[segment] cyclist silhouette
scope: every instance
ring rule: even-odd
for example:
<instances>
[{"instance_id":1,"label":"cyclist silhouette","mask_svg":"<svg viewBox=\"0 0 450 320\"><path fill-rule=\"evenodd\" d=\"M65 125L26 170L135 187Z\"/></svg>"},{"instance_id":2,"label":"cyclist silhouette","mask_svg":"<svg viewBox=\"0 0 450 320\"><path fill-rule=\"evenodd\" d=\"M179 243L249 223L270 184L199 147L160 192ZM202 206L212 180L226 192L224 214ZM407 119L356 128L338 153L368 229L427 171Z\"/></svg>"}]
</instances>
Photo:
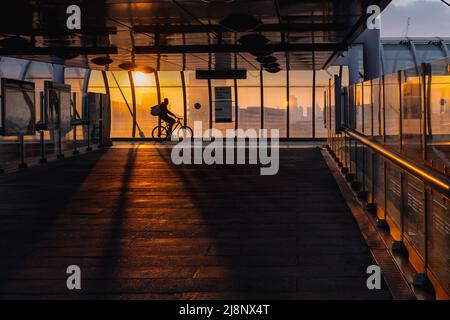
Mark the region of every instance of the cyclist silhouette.
<instances>
[{"instance_id":1,"label":"cyclist silhouette","mask_svg":"<svg viewBox=\"0 0 450 320\"><path fill-rule=\"evenodd\" d=\"M160 111L159 118L163 120L169 124L169 130L170 134L172 132L172 128L173 126L176 122L175 118L177 118L177 116L168 109L169 100L166 97L163 102L160 105Z\"/></svg>"}]
</instances>

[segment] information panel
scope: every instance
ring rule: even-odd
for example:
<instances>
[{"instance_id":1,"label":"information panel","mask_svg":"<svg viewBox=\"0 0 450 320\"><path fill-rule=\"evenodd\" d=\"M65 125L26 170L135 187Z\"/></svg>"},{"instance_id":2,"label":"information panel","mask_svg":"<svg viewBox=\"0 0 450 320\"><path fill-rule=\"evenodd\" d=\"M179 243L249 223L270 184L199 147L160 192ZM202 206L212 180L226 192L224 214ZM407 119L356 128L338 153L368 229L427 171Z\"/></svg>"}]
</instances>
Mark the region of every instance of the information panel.
<instances>
[{"instance_id":1,"label":"information panel","mask_svg":"<svg viewBox=\"0 0 450 320\"><path fill-rule=\"evenodd\" d=\"M215 87L215 99L214 103L215 109L215 122L221 123L225 123L232 122L232 87Z\"/></svg>"},{"instance_id":2,"label":"information panel","mask_svg":"<svg viewBox=\"0 0 450 320\"><path fill-rule=\"evenodd\" d=\"M3 136L18 136L33 135L35 132L35 88L34 83L3 78L1 81L1 94L0 131Z\"/></svg>"}]
</instances>

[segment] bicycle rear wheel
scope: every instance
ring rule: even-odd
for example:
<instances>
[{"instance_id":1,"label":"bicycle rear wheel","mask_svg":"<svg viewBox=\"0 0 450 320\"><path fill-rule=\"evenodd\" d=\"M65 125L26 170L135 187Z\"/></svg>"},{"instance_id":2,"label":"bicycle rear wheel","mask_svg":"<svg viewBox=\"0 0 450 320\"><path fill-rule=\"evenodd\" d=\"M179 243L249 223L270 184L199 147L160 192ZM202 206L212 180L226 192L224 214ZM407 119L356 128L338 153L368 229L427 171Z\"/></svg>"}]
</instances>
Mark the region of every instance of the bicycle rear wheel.
<instances>
[{"instance_id":1,"label":"bicycle rear wheel","mask_svg":"<svg viewBox=\"0 0 450 320\"><path fill-rule=\"evenodd\" d=\"M155 141L160 142L168 140L170 136L169 137L169 133L166 127L159 125L160 126L156 126L152 131L152 137Z\"/></svg>"},{"instance_id":2,"label":"bicycle rear wheel","mask_svg":"<svg viewBox=\"0 0 450 320\"><path fill-rule=\"evenodd\" d=\"M193 138L193 130L188 126L182 126L177 130L176 134L177 136L180 140L183 139L187 138L185 139Z\"/></svg>"}]
</instances>

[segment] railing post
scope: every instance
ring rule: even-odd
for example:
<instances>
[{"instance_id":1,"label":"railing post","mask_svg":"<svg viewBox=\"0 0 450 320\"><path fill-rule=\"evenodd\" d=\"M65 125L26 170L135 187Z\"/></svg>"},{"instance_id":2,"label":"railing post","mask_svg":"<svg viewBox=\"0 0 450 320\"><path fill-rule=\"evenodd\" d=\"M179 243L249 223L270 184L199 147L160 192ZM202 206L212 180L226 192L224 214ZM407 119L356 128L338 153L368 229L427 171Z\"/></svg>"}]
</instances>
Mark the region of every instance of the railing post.
<instances>
[{"instance_id":1,"label":"railing post","mask_svg":"<svg viewBox=\"0 0 450 320\"><path fill-rule=\"evenodd\" d=\"M387 222L387 197L388 191L387 189L388 185L387 176L388 178L387 170L388 170L387 166L388 164L386 160L384 160L383 163L383 186L384 200L383 198L384 205L383 212L383 216L382 218L378 218L377 223L377 227L384 230L388 231L389 229L389 225Z\"/></svg>"},{"instance_id":2,"label":"railing post","mask_svg":"<svg viewBox=\"0 0 450 320\"><path fill-rule=\"evenodd\" d=\"M39 129L40 133L40 158L39 163L43 164L47 162L47 160L45 156L45 136L44 129L43 127ZM44 111L45 97L43 92L40 92L40 121L41 125L43 124L44 120Z\"/></svg>"},{"instance_id":3,"label":"railing post","mask_svg":"<svg viewBox=\"0 0 450 320\"><path fill-rule=\"evenodd\" d=\"M77 146L77 125L74 125L73 128L73 143L74 149L72 153L74 155L79 154L79 152ZM74 117L72 118L75 118L75 112L77 104L77 96L75 91L73 94L72 103L73 113Z\"/></svg>"},{"instance_id":4,"label":"railing post","mask_svg":"<svg viewBox=\"0 0 450 320\"><path fill-rule=\"evenodd\" d=\"M399 96L398 101L398 115L399 135L399 147L400 153L402 152L403 148L403 113L402 84L402 75L401 71L398 71L398 92Z\"/></svg>"},{"instance_id":5,"label":"railing post","mask_svg":"<svg viewBox=\"0 0 450 320\"><path fill-rule=\"evenodd\" d=\"M21 135L19 137L18 135L19 145L19 159L20 161L18 167L21 168L26 168L27 166L27 164L25 162L25 158L24 141L24 137L25 136Z\"/></svg>"}]
</instances>

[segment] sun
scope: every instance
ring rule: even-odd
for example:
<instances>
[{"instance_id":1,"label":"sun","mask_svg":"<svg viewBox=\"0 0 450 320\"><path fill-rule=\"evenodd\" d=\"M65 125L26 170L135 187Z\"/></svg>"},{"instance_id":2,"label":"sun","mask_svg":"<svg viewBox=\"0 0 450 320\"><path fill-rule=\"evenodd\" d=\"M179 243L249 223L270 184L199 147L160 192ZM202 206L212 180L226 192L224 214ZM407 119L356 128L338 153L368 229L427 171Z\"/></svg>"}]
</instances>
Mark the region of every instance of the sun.
<instances>
[{"instance_id":1,"label":"sun","mask_svg":"<svg viewBox=\"0 0 450 320\"><path fill-rule=\"evenodd\" d=\"M152 81L150 74L146 74L142 72L135 72L133 73L135 85L140 86L146 85L150 85Z\"/></svg>"}]
</instances>

